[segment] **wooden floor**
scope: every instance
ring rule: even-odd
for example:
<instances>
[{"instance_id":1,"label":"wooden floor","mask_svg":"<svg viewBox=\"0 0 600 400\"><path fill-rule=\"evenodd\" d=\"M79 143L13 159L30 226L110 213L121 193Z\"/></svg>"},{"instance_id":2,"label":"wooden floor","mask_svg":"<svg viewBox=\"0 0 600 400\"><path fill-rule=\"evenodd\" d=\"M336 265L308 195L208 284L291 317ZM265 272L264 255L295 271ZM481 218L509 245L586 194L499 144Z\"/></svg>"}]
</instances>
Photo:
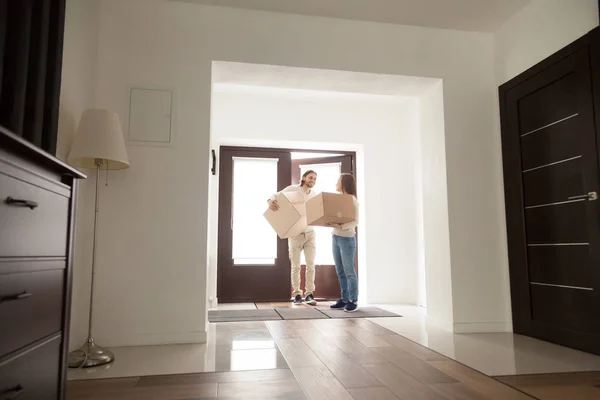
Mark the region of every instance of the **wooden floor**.
<instances>
[{"instance_id":1,"label":"wooden floor","mask_svg":"<svg viewBox=\"0 0 600 400\"><path fill-rule=\"evenodd\" d=\"M495 380L415 343L365 319L342 319L336 320L264 321L285 360L275 370L220 372L186 375L155 376L105 380L71 381L68 385L68 400L131 399L175 400L210 399L232 399L236 398L268 400L272 399L359 400L475 400L486 399L513 400L538 398L543 399L600 399L600 389L593 387L599 375L578 376L557 385L555 379L546 381L520 377L505 377ZM232 332L244 326L226 322L222 328ZM565 387L578 386L577 392L567 392ZM560 394L572 393L560 398ZM220 340L227 340L225 334Z\"/></svg>"},{"instance_id":2,"label":"wooden floor","mask_svg":"<svg viewBox=\"0 0 600 400\"><path fill-rule=\"evenodd\" d=\"M546 400L587 400L600 399L600 372L579 372L575 373L547 374L495 377L500 381L519 389L539 399Z\"/></svg>"}]
</instances>

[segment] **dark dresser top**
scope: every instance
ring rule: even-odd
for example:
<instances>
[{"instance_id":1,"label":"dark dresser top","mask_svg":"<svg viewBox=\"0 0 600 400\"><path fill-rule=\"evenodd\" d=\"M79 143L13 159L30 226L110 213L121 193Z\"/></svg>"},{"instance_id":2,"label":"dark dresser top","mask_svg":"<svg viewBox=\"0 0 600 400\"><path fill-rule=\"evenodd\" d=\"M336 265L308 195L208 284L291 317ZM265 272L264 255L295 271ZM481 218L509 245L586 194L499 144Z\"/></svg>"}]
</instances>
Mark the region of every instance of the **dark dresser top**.
<instances>
[{"instance_id":1,"label":"dark dresser top","mask_svg":"<svg viewBox=\"0 0 600 400\"><path fill-rule=\"evenodd\" d=\"M86 175L46 152L37 147L11 132L0 124L0 149L6 150L14 154L25 158L36 164L47 168L62 175L66 175L71 176L77 179L86 179Z\"/></svg>"}]
</instances>

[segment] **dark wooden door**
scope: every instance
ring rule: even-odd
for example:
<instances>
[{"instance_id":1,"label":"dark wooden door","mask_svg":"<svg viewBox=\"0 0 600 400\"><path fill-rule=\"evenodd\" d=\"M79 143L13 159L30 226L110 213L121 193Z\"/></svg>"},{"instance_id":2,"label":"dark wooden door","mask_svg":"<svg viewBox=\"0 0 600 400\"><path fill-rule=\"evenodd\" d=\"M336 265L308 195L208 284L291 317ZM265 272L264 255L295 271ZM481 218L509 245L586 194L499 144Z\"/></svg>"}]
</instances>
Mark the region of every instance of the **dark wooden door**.
<instances>
[{"instance_id":1,"label":"dark wooden door","mask_svg":"<svg viewBox=\"0 0 600 400\"><path fill-rule=\"evenodd\" d=\"M352 155L346 155L342 156L292 160L292 182L299 182L303 172L309 169L314 170L317 174L317 184L314 189L318 192L335 192L335 185L340 173L353 173L353 169L354 161ZM340 287L332 257L331 229L323 227L316 227L316 262L315 285L315 297L317 300L322 299L328 299L332 300L340 298ZM301 288L305 288L305 270L306 266L302 264L301 275Z\"/></svg>"},{"instance_id":2,"label":"dark wooden door","mask_svg":"<svg viewBox=\"0 0 600 400\"><path fill-rule=\"evenodd\" d=\"M279 239L262 216L267 207L267 200L273 194L290 185L291 167L290 151L268 151L221 147L220 153L218 247L217 276L217 296L220 302L286 301L290 299L290 268L287 241Z\"/></svg>"},{"instance_id":3,"label":"dark wooden door","mask_svg":"<svg viewBox=\"0 0 600 400\"><path fill-rule=\"evenodd\" d=\"M597 193L599 189L598 152L594 114L589 48L585 45L570 49L560 56L553 57L544 68L537 66L536 72L500 87L506 205L514 332L523 334L575 348L600 354L600 291L599 236L600 232Z\"/></svg>"}]
</instances>

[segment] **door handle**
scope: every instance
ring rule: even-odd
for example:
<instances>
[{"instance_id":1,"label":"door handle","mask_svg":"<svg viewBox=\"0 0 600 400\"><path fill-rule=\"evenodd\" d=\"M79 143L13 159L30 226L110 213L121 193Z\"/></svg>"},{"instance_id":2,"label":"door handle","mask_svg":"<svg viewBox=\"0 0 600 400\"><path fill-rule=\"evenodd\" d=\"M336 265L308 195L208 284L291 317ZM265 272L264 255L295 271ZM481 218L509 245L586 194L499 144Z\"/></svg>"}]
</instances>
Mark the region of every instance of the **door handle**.
<instances>
[{"instance_id":1,"label":"door handle","mask_svg":"<svg viewBox=\"0 0 600 400\"><path fill-rule=\"evenodd\" d=\"M4 296L0 296L0 303L14 301L22 300L28 298L32 296L32 293L25 291L24 292L17 294Z\"/></svg>"},{"instance_id":2,"label":"door handle","mask_svg":"<svg viewBox=\"0 0 600 400\"><path fill-rule=\"evenodd\" d=\"M575 196L572 196L567 199L571 200L575 200L586 199L589 201L594 201L598 199L598 197L597 192L593 191L595 192L590 192L587 194Z\"/></svg>"},{"instance_id":3,"label":"door handle","mask_svg":"<svg viewBox=\"0 0 600 400\"><path fill-rule=\"evenodd\" d=\"M27 207L33 210L34 209L38 206L37 202L33 201L20 199L16 199L11 197L7 197L5 201L6 204L11 205L26 207Z\"/></svg>"}]
</instances>

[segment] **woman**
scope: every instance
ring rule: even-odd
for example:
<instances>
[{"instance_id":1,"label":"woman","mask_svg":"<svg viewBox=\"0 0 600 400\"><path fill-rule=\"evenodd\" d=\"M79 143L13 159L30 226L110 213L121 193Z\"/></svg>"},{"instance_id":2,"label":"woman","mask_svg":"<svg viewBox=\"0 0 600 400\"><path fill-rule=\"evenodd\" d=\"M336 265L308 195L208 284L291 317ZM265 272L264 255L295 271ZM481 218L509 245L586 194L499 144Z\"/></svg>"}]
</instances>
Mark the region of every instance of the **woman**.
<instances>
[{"instance_id":1,"label":"woman","mask_svg":"<svg viewBox=\"0 0 600 400\"><path fill-rule=\"evenodd\" d=\"M355 220L344 224L330 224L333 228L333 255L337 273L341 289L341 299L329 308L333 309L343 309L347 312L353 312L357 310L357 299L358 295L357 278L354 266L356 246L356 227L358 223L358 210L359 206L356 197L356 184L354 176L350 174L342 174L338 180L336 186L336 190L342 194L351 195L353 196L355 211Z\"/></svg>"}]
</instances>

